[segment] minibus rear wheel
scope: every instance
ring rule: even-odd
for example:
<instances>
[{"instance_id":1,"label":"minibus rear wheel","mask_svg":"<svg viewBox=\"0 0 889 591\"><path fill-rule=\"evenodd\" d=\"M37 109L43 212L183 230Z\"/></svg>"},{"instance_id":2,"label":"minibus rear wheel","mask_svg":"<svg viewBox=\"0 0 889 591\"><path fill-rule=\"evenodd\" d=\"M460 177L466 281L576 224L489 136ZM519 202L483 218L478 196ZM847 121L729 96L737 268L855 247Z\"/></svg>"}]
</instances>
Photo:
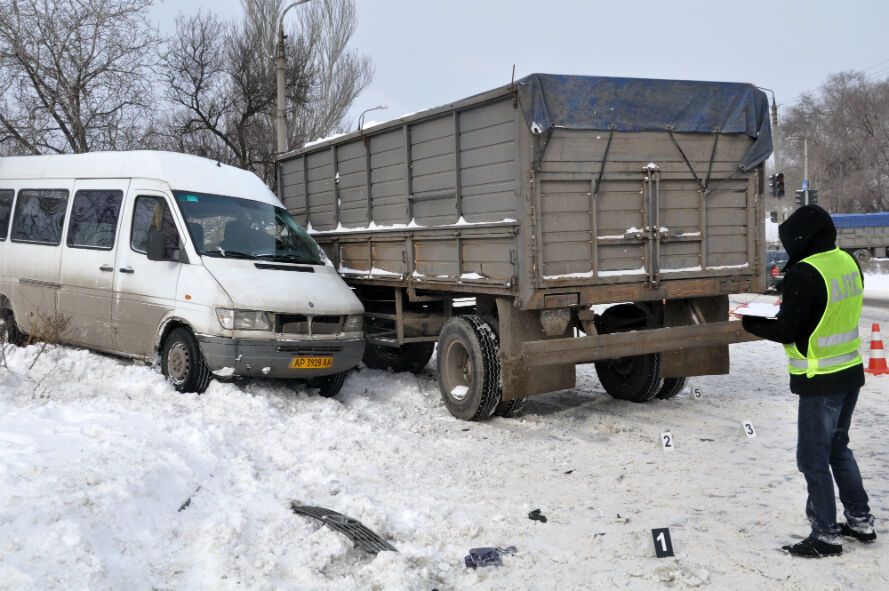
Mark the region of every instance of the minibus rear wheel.
<instances>
[{"instance_id":1,"label":"minibus rear wheel","mask_svg":"<svg viewBox=\"0 0 889 591\"><path fill-rule=\"evenodd\" d=\"M164 342L161 359L163 373L179 392L200 393L206 390L210 380L210 372L198 343L191 331L183 327L179 327L171 331Z\"/></svg>"},{"instance_id":2,"label":"minibus rear wheel","mask_svg":"<svg viewBox=\"0 0 889 591\"><path fill-rule=\"evenodd\" d=\"M28 345L28 335L20 330L16 322L12 310L7 309L2 311L2 319L5 325L5 332L6 342L14 345L18 347L23 347Z\"/></svg>"}]
</instances>

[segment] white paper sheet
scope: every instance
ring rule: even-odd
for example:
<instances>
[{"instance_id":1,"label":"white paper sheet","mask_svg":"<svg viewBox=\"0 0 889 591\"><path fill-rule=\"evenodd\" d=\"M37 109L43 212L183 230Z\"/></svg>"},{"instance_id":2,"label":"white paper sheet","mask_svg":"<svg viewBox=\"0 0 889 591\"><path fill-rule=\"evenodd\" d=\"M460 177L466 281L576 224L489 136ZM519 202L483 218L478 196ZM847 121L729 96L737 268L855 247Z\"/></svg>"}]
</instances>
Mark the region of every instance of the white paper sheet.
<instances>
[{"instance_id":1,"label":"white paper sheet","mask_svg":"<svg viewBox=\"0 0 889 591\"><path fill-rule=\"evenodd\" d=\"M767 318L775 318L780 310L780 305L765 303L758 303L754 302L740 306L733 311L733 313L739 316L751 316Z\"/></svg>"}]
</instances>

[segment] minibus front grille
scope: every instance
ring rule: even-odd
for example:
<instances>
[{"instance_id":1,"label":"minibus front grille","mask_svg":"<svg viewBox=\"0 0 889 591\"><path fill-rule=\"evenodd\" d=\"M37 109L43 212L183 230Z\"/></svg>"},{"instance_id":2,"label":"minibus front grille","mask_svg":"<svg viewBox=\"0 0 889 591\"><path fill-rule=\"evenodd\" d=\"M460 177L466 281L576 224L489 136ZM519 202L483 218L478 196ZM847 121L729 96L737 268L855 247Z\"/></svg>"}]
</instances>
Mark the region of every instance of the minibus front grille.
<instances>
[{"instance_id":1,"label":"minibus front grille","mask_svg":"<svg viewBox=\"0 0 889 591\"><path fill-rule=\"evenodd\" d=\"M309 321L308 317L304 315L288 314L276 314L276 332L284 334L294 334L309 335Z\"/></svg>"},{"instance_id":2,"label":"minibus front grille","mask_svg":"<svg viewBox=\"0 0 889 591\"><path fill-rule=\"evenodd\" d=\"M279 334L320 335L327 335L338 334L342 332L344 317L340 316L309 316L297 314L276 314L276 318L275 322L276 330Z\"/></svg>"},{"instance_id":3,"label":"minibus front grille","mask_svg":"<svg viewBox=\"0 0 889 591\"><path fill-rule=\"evenodd\" d=\"M311 318L311 335L320 335L337 334L342 332L343 321L343 317L339 316L315 316Z\"/></svg>"}]
</instances>

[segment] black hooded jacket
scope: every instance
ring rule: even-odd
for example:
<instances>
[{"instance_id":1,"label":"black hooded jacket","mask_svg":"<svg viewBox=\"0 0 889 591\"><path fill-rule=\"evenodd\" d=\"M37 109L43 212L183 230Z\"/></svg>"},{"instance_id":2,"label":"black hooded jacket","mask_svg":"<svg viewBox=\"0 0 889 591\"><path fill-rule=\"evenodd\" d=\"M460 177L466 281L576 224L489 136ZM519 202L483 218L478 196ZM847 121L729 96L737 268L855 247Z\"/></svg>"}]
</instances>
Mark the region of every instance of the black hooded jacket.
<instances>
[{"instance_id":1,"label":"black hooded jacket","mask_svg":"<svg viewBox=\"0 0 889 591\"><path fill-rule=\"evenodd\" d=\"M830 215L817 205L808 205L800 208L779 226L779 236L789 256L785 269L780 312L774 320L752 317L743 317L743 329L757 336L784 344L795 343L801 353L806 354L809 340L825 311L828 298L827 290L821 275L813 266L799 262L809 256L836 248L836 230ZM864 385L863 365L859 365L833 374L819 375L809 378L805 375L790 375L790 391L799 395L823 395L856 389Z\"/></svg>"}]
</instances>

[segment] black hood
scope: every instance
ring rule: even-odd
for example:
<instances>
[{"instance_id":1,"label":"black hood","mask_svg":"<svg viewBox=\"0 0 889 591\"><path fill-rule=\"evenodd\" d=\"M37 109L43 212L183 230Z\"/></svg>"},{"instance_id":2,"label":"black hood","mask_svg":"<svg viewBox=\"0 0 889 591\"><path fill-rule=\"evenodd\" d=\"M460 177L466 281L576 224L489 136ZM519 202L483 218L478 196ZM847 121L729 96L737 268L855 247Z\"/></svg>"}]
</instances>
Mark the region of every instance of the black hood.
<instances>
[{"instance_id":1,"label":"black hood","mask_svg":"<svg viewBox=\"0 0 889 591\"><path fill-rule=\"evenodd\" d=\"M779 227L779 235L781 242L788 254L789 259L786 268L809 256L836 248L836 238L837 232L831 217L825 210L816 205L806 205L798 209L784 222Z\"/></svg>"}]
</instances>

